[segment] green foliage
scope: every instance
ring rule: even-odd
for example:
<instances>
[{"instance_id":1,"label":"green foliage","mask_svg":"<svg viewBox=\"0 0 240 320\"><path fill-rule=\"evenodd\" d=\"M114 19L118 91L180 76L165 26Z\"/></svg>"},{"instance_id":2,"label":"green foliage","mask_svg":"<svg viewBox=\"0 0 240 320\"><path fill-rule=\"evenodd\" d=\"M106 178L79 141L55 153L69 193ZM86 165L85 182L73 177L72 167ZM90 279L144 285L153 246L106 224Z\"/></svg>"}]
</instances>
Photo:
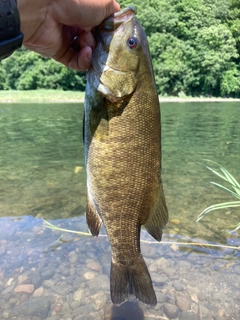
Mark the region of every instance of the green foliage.
<instances>
[{"instance_id":1,"label":"green foliage","mask_svg":"<svg viewBox=\"0 0 240 320\"><path fill-rule=\"evenodd\" d=\"M198 216L196 222L200 221L200 220L210 212L216 210L230 208L240 207L240 185L238 182L230 172L225 168L221 165L215 162L210 160L206 160L213 164L218 168L216 169L215 169L209 166L205 165L205 167L217 176L224 180L228 185L227 187L224 185L214 182L210 182L214 185L227 192L233 196L237 201L226 202L212 205L201 212ZM240 223L238 223L238 224L234 230L232 230L233 232L238 230L239 228L240 230Z\"/></svg>"},{"instance_id":2,"label":"green foliage","mask_svg":"<svg viewBox=\"0 0 240 320\"><path fill-rule=\"evenodd\" d=\"M239 66L238 62L239 56L238 43L240 43L240 11L239 0L190 0L151 0L143 2L138 0L134 1L120 0L120 5L125 6L131 4L136 5L138 18L141 22L148 36L150 48L156 81L159 94L164 95L178 95L182 92L188 95L195 96L201 95L224 96L229 96L240 97L240 87L238 86L239 76ZM229 20L231 16L231 29Z\"/></svg>"},{"instance_id":3,"label":"green foliage","mask_svg":"<svg viewBox=\"0 0 240 320\"><path fill-rule=\"evenodd\" d=\"M85 89L85 79L84 75L67 68L61 64L51 59L44 58L37 54L31 51L28 51L23 48L17 51L11 56L1 62L0 69L0 89L32 90L44 88L49 89L75 90L82 91ZM1 81L3 77L6 81Z\"/></svg>"},{"instance_id":4,"label":"green foliage","mask_svg":"<svg viewBox=\"0 0 240 320\"><path fill-rule=\"evenodd\" d=\"M147 33L158 92L162 95L175 95L184 94L194 96L204 95L234 97L240 97L240 0L118 0L122 8L133 4L137 9L137 16ZM22 89L26 90L42 88L70 90L85 90L85 79L84 75L68 69L52 60L44 58L32 52L22 49L12 56L4 60L0 66L0 89Z\"/></svg>"},{"instance_id":5,"label":"green foliage","mask_svg":"<svg viewBox=\"0 0 240 320\"><path fill-rule=\"evenodd\" d=\"M230 69L224 72L223 72L222 76L221 83L220 91L222 96L229 96L236 97L239 95L235 94L239 91L240 85L240 73L234 65L233 69Z\"/></svg>"},{"instance_id":6,"label":"green foliage","mask_svg":"<svg viewBox=\"0 0 240 320\"><path fill-rule=\"evenodd\" d=\"M197 62L200 70L199 76L202 89L202 93L206 94L209 92L214 95L218 95L221 87L222 74L233 67L233 59L238 57L237 51L235 46L236 44L233 38L231 33L227 27L222 24L218 26L202 27L197 36L196 47L198 53L201 59Z\"/></svg>"}]
</instances>

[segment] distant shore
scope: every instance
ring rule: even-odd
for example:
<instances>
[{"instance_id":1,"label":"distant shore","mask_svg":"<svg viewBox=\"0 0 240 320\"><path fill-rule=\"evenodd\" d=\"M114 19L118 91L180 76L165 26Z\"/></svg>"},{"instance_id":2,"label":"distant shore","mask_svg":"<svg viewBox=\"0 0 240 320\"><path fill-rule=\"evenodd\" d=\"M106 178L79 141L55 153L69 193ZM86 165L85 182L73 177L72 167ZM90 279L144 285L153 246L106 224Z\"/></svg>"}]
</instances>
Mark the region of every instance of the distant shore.
<instances>
[{"instance_id":1,"label":"distant shore","mask_svg":"<svg viewBox=\"0 0 240 320\"><path fill-rule=\"evenodd\" d=\"M84 97L85 93L83 92L70 91L52 90L41 90L19 91L6 91L0 90L0 103L84 103ZM240 102L240 99L228 98L203 97L202 97L159 97L160 102L177 102L181 103L192 102Z\"/></svg>"},{"instance_id":2,"label":"distant shore","mask_svg":"<svg viewBox=\"0 0 240 320\"><path fill-rule=\"evenodd\" d=\"M5 90L7 91L0 90L0 103L76 103L83 102L85 93L83 92L68 91L56 90L48 90L42 89L44 90L33 90L25 91Z\"/></svg>"},{"instance_id":3,"label":"distant shore","mask_svg":"<svg viewBox=\"0 0 240 320\"><path fill-rule=\"evenodd\" d=\"M159 101L162 102L177 102L181 103L192 102L240 102L240 99L228 98L224 98L210 97L212 98L204 97L187 97L183 98L179 97L159 97Z\"/></svg>"}]
</instances>

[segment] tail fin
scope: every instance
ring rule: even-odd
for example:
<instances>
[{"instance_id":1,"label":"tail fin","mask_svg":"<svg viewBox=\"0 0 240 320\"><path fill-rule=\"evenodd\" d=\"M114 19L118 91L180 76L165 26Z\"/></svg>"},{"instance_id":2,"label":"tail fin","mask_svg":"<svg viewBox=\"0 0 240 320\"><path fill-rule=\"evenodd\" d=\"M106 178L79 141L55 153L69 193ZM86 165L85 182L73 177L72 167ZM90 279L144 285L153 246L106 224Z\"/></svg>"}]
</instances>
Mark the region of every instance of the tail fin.
<instances>
[{"instance_id":1,"label":"tail fin","mask_svg":"<svg viewBox=\"0 0 240 320\"><path fill-rule=\"evenodd\" d=\"M137 260L134 265L130 266L123 265L119 263L112 261L111 266L110 284L111 290L111 298L114 305L120 305L124 302L128 300L130 295L134 295L139 300L148 305L156 306L157 302L156 296L153 287L150 275L144 260L141 255Z\"/></svg>"}]
</instances>

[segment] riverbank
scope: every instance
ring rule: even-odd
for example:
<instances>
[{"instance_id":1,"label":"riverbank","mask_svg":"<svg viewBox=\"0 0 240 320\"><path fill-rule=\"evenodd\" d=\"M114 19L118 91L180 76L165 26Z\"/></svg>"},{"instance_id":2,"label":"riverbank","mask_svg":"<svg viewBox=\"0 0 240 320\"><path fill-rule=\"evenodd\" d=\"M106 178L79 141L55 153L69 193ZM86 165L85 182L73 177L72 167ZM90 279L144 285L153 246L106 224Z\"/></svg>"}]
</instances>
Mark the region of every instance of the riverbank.
<instances>
[{"instance_id":1,"label":"riverbank","mask_svg":"<svg viewBox=\"0 0 240 320\"><path fill-rule=\"evenodd\" d=\"M83 102L85 93L83 92L70 91L54 90L40 90L20 91L16 91L12 90L8 91L0 91L0 103L76 103ZM177 102L181 103L192 102L240 102L240 99L227 98L203 97L159 97L160 102Z\"/></svg>"},{"instance_id":2,"label":"riverbank","mask_svg":"<svg viewBox=\"0 0 240 320\"><path fill-rule=\"evenodd\" d=\"M83 92L68 91L56 90L47 90L36 90L22 91L8 90L6 91L0 90L0 103L72 103L83 102L85 93Z\"/></svg>"},{"instance_id":3,"label":"riverbank","mask_svg":"<svg viewBox=\"0 0 240 320\"><path fill-rule=\"evenodd\" d=\"M187 97L183 98L179 97L159 97L159 101L162 102L176 102L180 103L193 102L240 102L240 99L228 98L221 98L213 97L209 98L205 97Z\"/></svg>"}]
</instances>

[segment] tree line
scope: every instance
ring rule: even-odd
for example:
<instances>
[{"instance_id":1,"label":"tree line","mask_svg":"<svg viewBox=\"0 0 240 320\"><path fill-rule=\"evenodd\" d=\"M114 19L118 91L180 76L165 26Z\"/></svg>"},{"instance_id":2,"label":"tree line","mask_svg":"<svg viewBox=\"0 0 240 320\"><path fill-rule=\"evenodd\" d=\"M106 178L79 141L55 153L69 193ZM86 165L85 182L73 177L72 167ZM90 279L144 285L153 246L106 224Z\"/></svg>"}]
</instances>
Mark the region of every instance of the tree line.
<instances>
[{"instance_id":1,"label":"tree line","mask_svg":"<svg viewBox=\"0 0 240 320\"><path fill-rule=\"evenodd\" d=\"M120 0L119 2L122 8L131 5L136 6L138 17L147 33L158 93L162 95L177 96L181 95L196 96L215 96L240 97L240 0ZM10 57L2 61L0 68L0 89L32 90L41 88L84 91L85 87L85 75L69 69L50 59L44 58L23 48L16 52Z\"/></svg>"}]
</instances>

